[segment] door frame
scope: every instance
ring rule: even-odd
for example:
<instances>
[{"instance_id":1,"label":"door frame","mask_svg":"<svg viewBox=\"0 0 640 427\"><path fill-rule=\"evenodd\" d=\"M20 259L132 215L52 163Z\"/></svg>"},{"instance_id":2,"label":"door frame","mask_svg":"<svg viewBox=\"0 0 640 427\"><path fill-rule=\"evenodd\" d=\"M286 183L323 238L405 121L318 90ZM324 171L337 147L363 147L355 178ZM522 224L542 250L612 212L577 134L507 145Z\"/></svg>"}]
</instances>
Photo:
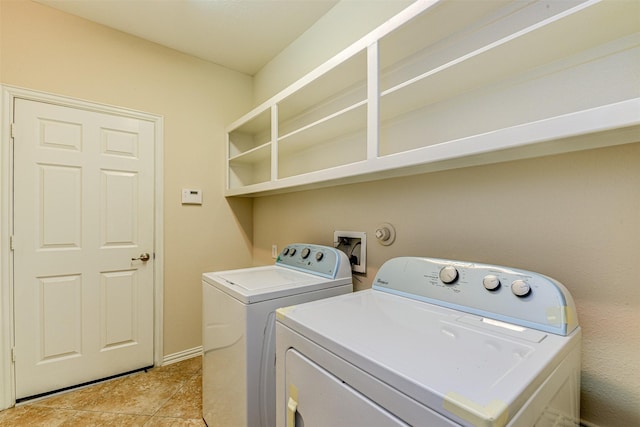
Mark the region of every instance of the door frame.
<instances>
[{"instance_id":1,"label":"door frame","mask_svg":"<svg viewBox=\"0 0 640 427\"><path fill-rule=\"evenodd\" d=\"M10 247L10 241L13 228L13 157L11 129L14 117L14 100L17 98L53 104L72 108L111 114L153 122L155 151L154 166L154 252L155 256L154 271L154 364L158 367L163 361L163 296L164 292L163 267L163 117L161 116L125 108L81 100L49 93L7 85L0 85L1 92L0 97L1 132L0 137L0 293L0 411L15 405L15 375L12 354L14 339L13 253Z\"/></svg>"}]
</instances>

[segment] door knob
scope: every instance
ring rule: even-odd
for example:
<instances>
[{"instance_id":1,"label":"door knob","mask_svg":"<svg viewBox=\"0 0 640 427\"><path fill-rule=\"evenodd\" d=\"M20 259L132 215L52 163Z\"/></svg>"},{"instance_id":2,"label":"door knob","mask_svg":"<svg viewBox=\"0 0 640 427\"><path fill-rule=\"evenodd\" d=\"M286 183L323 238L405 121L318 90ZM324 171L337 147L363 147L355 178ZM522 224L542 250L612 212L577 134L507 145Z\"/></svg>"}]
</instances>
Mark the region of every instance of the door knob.
<instances>
[{"instance_id":1,"label":"door knob","mask_svg":"<svg viewBox=\"0 0 640 427\"><path fill-rule=\"evenodd\" d=\"M142 253L139 257L135 258L131 258L132 261L139 260L143 261L144 262L148 261L150 258L150 254L148 253Z\"/></svg>"}]
</instances>

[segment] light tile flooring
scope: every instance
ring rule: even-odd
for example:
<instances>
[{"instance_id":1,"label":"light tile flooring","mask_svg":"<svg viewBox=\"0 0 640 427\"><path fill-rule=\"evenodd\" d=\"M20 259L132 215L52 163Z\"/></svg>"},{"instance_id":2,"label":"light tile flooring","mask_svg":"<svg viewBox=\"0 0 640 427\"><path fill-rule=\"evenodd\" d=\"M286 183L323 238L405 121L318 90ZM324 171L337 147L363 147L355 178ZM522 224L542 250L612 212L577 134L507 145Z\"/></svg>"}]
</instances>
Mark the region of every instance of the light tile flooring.
<instances>
[{"instance_id":1,"label":"light tile flooring","mask_svg":"<svg viewBox=\"0 0 640 427\"><path fill-rule=\"evenodd\" d=\"M202 368L201 356L191 359L141 372L39 400L0 412L0 426L34 426L58 427L63 426L83 427L96 426L162 426L205 426L202 416Z\"/></svg>"}]
</instances>

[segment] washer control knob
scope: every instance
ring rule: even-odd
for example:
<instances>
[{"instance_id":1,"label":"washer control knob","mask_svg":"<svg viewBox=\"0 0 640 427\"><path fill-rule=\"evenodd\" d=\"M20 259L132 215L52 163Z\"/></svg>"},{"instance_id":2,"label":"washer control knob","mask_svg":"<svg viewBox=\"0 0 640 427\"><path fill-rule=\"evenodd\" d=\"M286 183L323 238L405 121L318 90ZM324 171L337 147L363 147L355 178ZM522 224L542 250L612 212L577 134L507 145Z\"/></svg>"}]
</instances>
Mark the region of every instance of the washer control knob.
<instances>
[{"instance_id":1,"label":"washer control knob","mask_svg":"<svg viewBox=\"0 0 640 427\"><path fill-rule=\"evenodd\" d=\"M457 269L453 266L449 265L442 268L439 273L439 277L442 282L446 284L451 284L455 282L458 278L458 273Z\"/></svg>"},{"instance_id":2,"label":"washer control knob","mask_svg":"<svg viewBox=\"0 0 640 427\"><path fill-rule=\"evenodd\" d=\"M289 252L289 247L285 247L283 251L282 252L282 253L285 257Z\"/></svg>"},{"instance_id":3,"label":"washer control knob","mask_svg":"<svg viewBox=\"0 0 640 427\"><path fill-rule=\"evenodd\" d=\"M483 278L483 284L485 288L486 289L490 291L494 291L498 289L501 286L499 278L495 275L488 275Z\"/></svg>"},{"instance_id":4,"label":"washer control knob","mask_svg":"<svg viewBox=\"0 0 640 427\"><path fill-rule=\"evenodd\" d=\"M322 252L317 252L315 256L316 261L321 261L324 257L324 253Z\"/></svg>"},{"instance_id":5,"label":"washer control knob","mask_svg":"<svg viewBox=\"0 0 640 427\"><path fill-rule=\"evenodd\" d=\"M290 252L289 250L289 254L292 258L295 255L296 251L296 249L295 248L291 248Z\"/></svg>"},{"instance_id":6,"label":"washer control knob","mask_svg":"<svg viewBox=\"0 0 640 427\"><path fill-rule=\"evenodd\" d=\"M309 248L304 248L301 253L302 260L303 259L305 259L309 257L310 253L311 252Z\"/></svg>"},{"instance_id":7,"label":"washer control knob","mask_svg":"<svg viewBox=\"0 0 640 427\"><path fill-rule=\"evenodd\" d=\"M523 280L519 279L512 281L511 288L513 294L519 297L524 297L530 294L531 290L530 285Z\"/></svg>"}]
</instances>

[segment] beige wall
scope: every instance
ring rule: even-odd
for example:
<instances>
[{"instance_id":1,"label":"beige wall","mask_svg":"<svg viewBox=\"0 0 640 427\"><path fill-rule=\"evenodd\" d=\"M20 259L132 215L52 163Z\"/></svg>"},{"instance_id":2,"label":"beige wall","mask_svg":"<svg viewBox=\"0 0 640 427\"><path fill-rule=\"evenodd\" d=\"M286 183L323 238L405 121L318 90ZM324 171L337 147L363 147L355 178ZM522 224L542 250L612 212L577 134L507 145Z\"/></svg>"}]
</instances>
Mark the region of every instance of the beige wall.
<instances>
[{"instance_id":1,"label":"beige wall","mask_svg":"<svg viewBox=\"0 0 640 427\"><path fill-rule=\"evenodd\" d=\"M254 93L248 77L25 0L2 0L0 7L0 79L3 83L141 110L164 116L165 134L164 194L165 240L165 355L200 346L200 271L250 265L253 235L255 264L271 264L270 245L301 241L331 244L333 229L364 230L371 236L377 223L387 221L395 225L399 236L391 247L380 247L372 238L368 248L368 273L357 282L358 289L368 288L378 267L389 257L402 255L435 256L502 264L543 272L563 282L575 297L584 334L582 413L584 420L603 426L640 425L640 375L637 352L640 347L640 291L634 276L640 253L640 143L597 150L255 199L223 199L223 125L245 113L252 102L264 100L338 49L354 41L357 36L346 29L358 17L332 11L339 27L326 20L306 35L256 76ZM180 206L179 191L181 187L201 187L204 192L204 206ZM328 50L313 50L310 46L327 46Z\"/></svg>"},{"instance_id":2,"label":"beige wall","mask_svg":"<svg viewBox=\"0 0 640 427\"><path fill-rule=\"evenodd\" d=\"M585 420L604 427L640 425L640 375L638 353L640 346L640 290L636 278L640 253L640 143L610 148L366 183L259 198L254 200L254 243L257 260L269 264L271 244L285 245L297 241L332 245L333 230L366 231L368 238L366 276L355 276L357 289L369 288L378 268L387 259L398 256L428 256L490 263L537 271L555 278L567 286L575 299L583 332L582 415ZM397 230L396 242L388 247L380 246L373 237L376 224L389 221Z\"/></svg>"},{"instance_id":3,"label":"beige wall","mask_svg":"<svg viewBox=\"0 0 640 427\"><path fill-rule=\"evenodd\" d=\"M255 76L255 105L259 104L269 98L309 72L371 31L410 4L414 0L381 0L353 1L349 0L339 2L321 18L317 22L264 67Z\"/></svg>"},{"instance_id":4,"label":"beige wall","mask_svg":"<svg viewBox=\"0 0 640 427\"><path fill-rule=\"evenodd\" d=\"M484 262L533 270L556 278L568 287L575 299L583 332L583 353L581 411L584 421L604 427L640 425L640 290L636 278L640 262L640 142L623 146L457 170L259 198L254 200L254 262L269 264L271 244L281 247L291 242L302 241L331 245L334 230L366 231L370 239L367 250L367 276L355 276L357 289L369 288L379 266L388 258L407 255L439 257ZM283 87L331 56L331 50L350 45L356 36L348 24L363 19L356 6L342 2L259 73L255 80L256 101L267 99ZM380 246L373 237L376 224L389 221L397 228L397 241L390 247ZM380 4L367 2L366 7Z\"/></svg>"},{"instance_id":5,"label":"beige wall","mask_svg":"<svg viewBox=\"0 0 640 427\"><path fill-rule=\"evenodd\" d=\"M224 125L249 109L252 99L252 83L249 77L206 62L26 0L1 0L1 54L0 79L1 83L135 109L164 116L164 267L165 291L164 354L168 355L201 346L201 272L218 269L245 266L251 263L251 200L226 201L222 194L224 186ZM203 189L203 206L181 206L180 191L182 187Z\"/></svg>"}]
</instances>

